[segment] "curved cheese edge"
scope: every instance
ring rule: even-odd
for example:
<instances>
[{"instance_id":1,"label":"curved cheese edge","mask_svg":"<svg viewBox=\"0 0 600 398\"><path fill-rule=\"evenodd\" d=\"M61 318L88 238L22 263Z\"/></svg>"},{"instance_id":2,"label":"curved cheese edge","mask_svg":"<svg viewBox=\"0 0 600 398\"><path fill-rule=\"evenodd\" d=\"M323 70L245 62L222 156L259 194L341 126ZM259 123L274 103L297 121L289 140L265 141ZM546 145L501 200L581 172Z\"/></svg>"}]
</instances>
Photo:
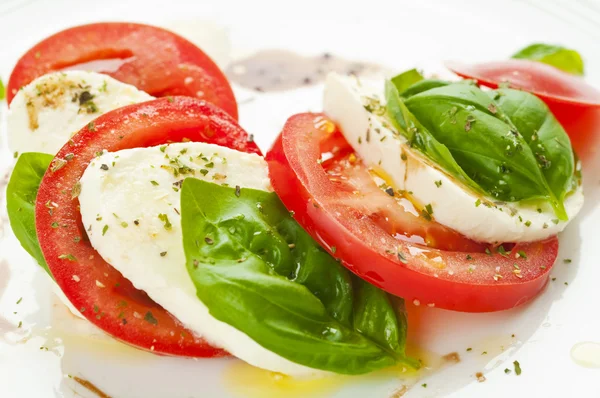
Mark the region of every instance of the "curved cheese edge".
<instances>
[{"instance_id":1,"label":"curved cheese edge","mask_svg":"<svg viewBox=\"0 0 600 398\"><path fill-rule=\"evenodd\" d=\"M133 283L135 287L144 291L186 326L214 346L220 347L252 365L272 371L299 376L314 375L323 372L291 362L264 348L242 332L212 317L208 309L197 297L196 290L186 268L179 211L180 201L179 182L190 174L175 176L170 169L170 159L177 158L180 164L195 170L193 177L208 181L242 187L271 191L266 163L262 157L206 143L180 143L161 147L128 149L113 153L105 153L91 162L81 178L81 192L79 197L82 219L92 245L104 259ZM166 215L172 226L167 231L164 216L159 219L158 214Z\"/></svg>"},{"instance_id":2,"label":"curved cheese edge","mask_svg":"<svg viewBox=\"0 0 600 398\"><path fill-rule=\"evenodd\" d=\"M46 73L21 89L11 102L7 118L8 146L13 153L38 152L56 154L69 140L75 133L102 114L124 106L153 99L155 98L129 84L122 83L106 75L93 72L73 71Z\"/></svg>"},{"instance_id":3,"label":"curved cheese edge","mask_svg":"<svg viewBox=\"0 0 600 398\"><path fill-rule=\"evenodd\" d=\"M231 61L232 46L229 31L223 26L211 21L200 21L196 18L191 19L177 19L164 22L161 26L183 37L191 42L207 54L223 71Z\"/></svg>"},{"instance_id":4,"label":"curved cheese edge","mask_svg":"<svg viewBox=\"0 0 600 398\"><path fill-rule=\"evenodd\" d=\"M494 204L492 199L481 197L459 183L419 153L410 148L405 138L394 131L392 126L381 117L366 110L364 105L373 100L385 104L383 81L366 81L331 73L326 80L324 99L324 111L340 128L349 143L367 166L384 171L391 179L395 188L399 190L411 191L414 199L424 206L430 204L436 221L474 240L491 243L502 242L527 242L541 240L557 234L578 214L584 203L583 191L581 186L565 200L565 207L570 221L559 221L550 207L545 205L540 214L537 207L520 203ZM369 139L365 139L368 131Z\"/></svg>"},{"instance_id":5,"label":"curved cheese edge","mask_svg":"<svg viewBox=\"0 0 600 398\"><path fill-rule=\"evenodd\" d=\"M52 291L56 296L67 308L73 315L81 319L86 319L81 313L70 301L66 296L57 283L53 280L51 280L52 286Z\"/></svg>"}]
</instances>

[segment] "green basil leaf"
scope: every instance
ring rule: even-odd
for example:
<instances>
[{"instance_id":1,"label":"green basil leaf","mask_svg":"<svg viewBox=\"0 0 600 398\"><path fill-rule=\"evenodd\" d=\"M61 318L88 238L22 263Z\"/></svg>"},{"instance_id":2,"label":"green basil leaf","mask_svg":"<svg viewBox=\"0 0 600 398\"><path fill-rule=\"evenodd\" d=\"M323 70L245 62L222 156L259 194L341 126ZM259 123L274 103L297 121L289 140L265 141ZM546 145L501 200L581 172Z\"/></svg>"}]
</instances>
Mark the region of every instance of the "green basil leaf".
<instances>
[{"instance_id":1,"label":"green basil leaf","mask_svg":"<svg viewBox=\"0 0 600 398\"><path fill-rule=\"evenodd\" d=\"M0 80L0 101L5 99L6 95L6 92L4 84L1 78Z\"/></svg>"},{"instance_id":2,"label":"green basil leaf","mask_svg":"<svg viewBox=\"0 0 600 398\"><path fill-rule=\"evenodd\" d=\"M416 83L422 81L424 78L420 72L416 69L411 69L400 74L392 78L392 82L396 87L400 93L404 92L407 89L412 86Z\"/></svg>"},{"instance_id":3,"label":"green basil leaf","mask_svg":"<svg viewBox=\"0 0 600 398\"><path fill-rule=\"evenodd\" d=\"M536 96L521 90L505 89L499 89L494 92L498 94L496 101L519 131L531 149L543 174L555 196L562 202L567 194L572 190L575 183L574 178L575 160L570 140L565 131L544 102Z\"/></svg>"},{"instance_id":4,"label":"green basil leaf","mask_svg":"<svg viewBox=\"0 0 600 398\"><path fill-rule=\"evenodd\" d=\"M403 311L399 313L395 311L388 295L381 290L374 286L361 280L361 279L353 275L353 279L356 292L354 296L355 301L354 308L354 329L391 351L404 355L404 350L407 332L406 327L407 323L406 319L406 315ZM404 308L403 302L397 308Z\"/></svg>"},{"instance_id":5,"label":"green basil leaf","mask_svg":"<svg viewBox=\"0 0 600 398\"><path fill-rule=\"evenodd\" d=\"M51 275L40 248L35 225L35 203L38 189L44 174L48 168L54 156L41 153L22 153L15 166L8 184L6 193L7 199L7 210L10 223L13 231L22 246L39 264L50 275Z\"/></svg>"},{"instance_id":6,"label":"green basil leaf","mask_svg":"<svg viewBox=\"0 0 600 398\"><path fill-rule=\"evenodd\" d=\"M555 67L568 73L579 75L584 75L584 63L579 53L574 50L566 48L562 46L537 43L526 47L514 54L511 58L520 59L528 59L544 63Z\"/></svg>"},{"instance_id":7,"label":"green basil leaf","mask_svg":"<svg viewBox=\"0 0 600 398\"><path fill-rule=\"evenodd\" d=\"M391 317L394 310L390 301L383 299L365 282L359 279L353 280L348 271L319 247L293 219L275 194L251 189L242 189L239 196L233 188L189 178L184 182L181 194L182 230L188 271L197 289L198 298L207 306L212 316L242 331L263 347L293 362L317 369L347 374L360 374L392 365L400 361L416 367L418 363L403 356L407 318L400 316Z\"/></svg>"},{"instance_id":8,"label":"green basil leaf","mask_svg":"<svg viewBox=\"0 0 600 398\"><path fill-rule=\"evenodd\" d=\"M432 135L448 148L455 160L469 177L486 192L498 200L510 202L533 199L542 199L550 201L559 219L566 219L566 212L562 201L555 196L539 166L534 154L523 136L498 104L484 92L474 85L457 83L436 88L416 95L406 100L406 106Z\"/></svg>"},{"instance_id":9,"label":"green basil leaf","mask_svg":"<svg viewBox=\"0 0 600 398\"><path fill-rule=\"evenodd\" d=\"M401 134L408 139L411 146L426 155L429 159L459 180L476 190L481 190L478 186L463 170L454 159L448 148L437 140L419 121L408 109L400 97L397 89L392 82L386 81L385 85L386 105L387 111L392 123Z\"/></svg>"},{"instance_id":10,"label":"green basil leaf","mask_svg":"<svg viewBox=\"0 0 600 398\"><path fill-rule=\"evenodd\" d=\"M288 279L305 286L312 292L316 293L328 312L337 320L346 325L351 325L353 309L352 295L353 291L349 273L342 267L338 265L332 257L319 246L313 240L298 224L294 219L278 211L268 214L275 214L277 218L267 220L273 225L277 225L277 232L284 239L289 250L289 244L294 245L294 249L290 251L293 268L293 272L285 274L278 271L280 275L288 275ZM280 204L278 199L273 208L280 209Z\"/></svg>"},{"instance_id":11,"label":"green basil leaf","mask_svg":"<svg viewBox=\"0 0 600 398\"><path fill-rule=\"evenodd\" d=\"M452 83L447 81L435 79L426 79L415 83L401 92L400 87L396 86L401 97L408 98L412 96L431 89L439 87L445 86Z\"/></svg>"}]
</instances>

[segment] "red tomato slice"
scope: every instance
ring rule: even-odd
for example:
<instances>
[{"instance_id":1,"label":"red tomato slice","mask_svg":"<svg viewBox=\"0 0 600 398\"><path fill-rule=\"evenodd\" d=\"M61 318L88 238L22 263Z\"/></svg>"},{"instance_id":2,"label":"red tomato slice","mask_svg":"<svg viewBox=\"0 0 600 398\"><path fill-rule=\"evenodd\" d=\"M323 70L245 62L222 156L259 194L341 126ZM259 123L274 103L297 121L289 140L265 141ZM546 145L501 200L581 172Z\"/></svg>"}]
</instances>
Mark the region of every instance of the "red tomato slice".
<instances>
[{"instance_id":1,"label":"red tomato slice","mask_svg":"<svg viewBox=\"0 0 600 398\"><path fill-rule=\"evenodd\" d=\"M415 207L412 202L395 191L390 186L386 192L379 188L370 172L353 153L345 156L337 155L353 151L340 132L335 132L326 140L328 146L330 141L337 142L336 153L333 158L322 163L323 168L326 172L331 182L335 185L337 197L333 200L339 203L358 210L369 217L389 234L401 240L410 241L445 250L452 250L468 252L476 251L483 252L487 246L469 239L457 232L438 223L426 219L418 215L424 210Z\"/></svg>"},{"instance_id":2,"label":"red tomato slice","mask_svg":"<svg viewBox=\"0 0 600 398\"><path fill-rule=\"evenodd\" d=\"M552 66L540 62L518 59L501 60L472 65L463 64L458 62L446 62L447 67L460 76L476 80L482 84L494 87L503 82L508 82L511 86L529 91L545 99L548 98L554 101L559 101L582 105L600 107L600 91L589 85L581 78L562 71Z\"/></svg>"},{"instance_id":3,"label":"red tomato slice","mask_svg":"<svg viewBox=\"0 0 600 398\"><path fill-rule=\"evenodd\" d=\"M296 220L326 249L333 255L340 258L341 263L360 277L393 294L419 304L460 311L483 312L508 309L525 302L537 295L547 283L550 270L557 256L558 240L554 237L542 242L515 245L505 256L497 253L445 251L396 239L360 209L339 200L343 195L318 161L322 155L321 143L327 140L336 127L321 114L307 113L291 116L267 157L271 181L275 190L289 210L294 212ZM516 257L516 253L525 253L525 256Z\"/></svg>"},{"instance_id":4,"label":"red tomato slice","mask_svg":"<svg viewBox=\"0 0 600 398\"><path fill-rule=\"evenodd\" d=\"M455 73L462 77L476 80L481 84L494 88L500 83L507 82L513 87L532 92L544 100L571 138L573 145L578 153L583 153L590 144L590 134L598 129L600 125L600 91L589 85L581 78L562 71L549 65L533 61L510 59L512 60L496 61L473 65L469 65L456 62L446 62L446 66Z\"/></svg>"},{"instance_id":5,"label":"red tomato slice","mask_svg":"<svg viewBox=\"0 0 600 398\"><path fill-rule=\"evenodd\" d=\"M196 357L218 356L226 354L196 337L142 291L138 290L95 251L88 240L81 218L78 200L72 198L75 187L90 161L102 150L115 151L128 148L153 146L171 142L192 141L213 143L242 151L260 154L258 147L248 140L246 132L226 113L207 102L187 97L175 97L159 99L118 109L101 116L80 131L56 155L57 159L68 159L62 168L55 161L45 175L39 188L36 207L36 229L43 254L58 285L73 304L89 321L116 338L134 346L162 354ZM57 223L61 228L52 228L52 223Z\"/></svg>"},{"instance_id":6,"label":"red tomato slice","mask_svg":"<svg viewBox=\"0 0 600 398\"><path fill-rule=\"evenodd\" d=\"M11 75L7 88L7 99L9 103L20 88L38 77L50 72L66 69L80 65L86 70L93 70L105 73L120 81L136 86L137 88L157 97L177 95L196 97L215 104L237 119L237 106L233 92L225 76L215 63L201 50L189 41L169 31L153 26L131 23L95 23L74 27L54 34L34 46L18 61Z\"/></svg>"}]
</instances>

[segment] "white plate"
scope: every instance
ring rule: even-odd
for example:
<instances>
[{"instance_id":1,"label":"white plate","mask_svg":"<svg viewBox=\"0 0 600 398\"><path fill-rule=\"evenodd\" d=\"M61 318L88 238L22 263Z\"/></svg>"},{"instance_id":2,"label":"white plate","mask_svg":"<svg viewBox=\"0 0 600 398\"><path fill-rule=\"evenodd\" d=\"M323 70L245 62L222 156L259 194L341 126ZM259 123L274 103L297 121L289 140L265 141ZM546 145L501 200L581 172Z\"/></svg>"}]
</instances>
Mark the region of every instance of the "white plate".
<instances>
[{"instance_id":1,"label":"white plate","mask_svg":"<svg viewBox=\"0 0 600 398\"><path fill-rule=\"evenodd\" d=\"M306 0L293 2L240 1L184 2L157 0L131 1L1 0L0 5L0 73L5 83L15 62L26 49L52 32L81 23L106 20L128 20L183 27L223 66L233 59L260 49L282 48L313 55L326 51L354 59L378 62L397 69L434 65L447 58L476 61L507 58L514 50L536 41L559 43L578 48L585 58L588 81L600 87L600 56L596 47L600 36L600 5L589 1L572 2L528 1L403 1L331 2ZM0 293L0 396L7 398L36 397L97 397L67 375L87 379L113 398L188 397L389 397L404 384L416 383L398 370L366 377L299 384L251 369L234 359L192 360L159 357L132 349L105 337L86 323L75 320L54 300L46 277L19 246L6 222L4 191L0 199ZM583 368L571 359L572 346L583 341L600 341L600 319L597 314L600 248L600 214L596 205L600 196L599 168L591 163L584 165L586 204L578 219L560 236L561 250L551 276L557 279L533 302L507 312L488 314L465 314L410 306L410 340L427 351L422 358L432 363L439 362L439 356L457 351L461 362L420 374L424 378L411 387L405 397L451 396L455 397L556 396L600 397L599 369ZM255 136L260 147L266 151L287 117L294 113L320 109L321 86L291 92L259 95L237 88L238 100L256 99L240 107L242 125ZM12 159L1 140L0 167L1 179L9 169ZM519 376L503 372L518 359L524 372ZM474 374L482 371L487 381L478 383Z\"/></svg>"}]
</instances>

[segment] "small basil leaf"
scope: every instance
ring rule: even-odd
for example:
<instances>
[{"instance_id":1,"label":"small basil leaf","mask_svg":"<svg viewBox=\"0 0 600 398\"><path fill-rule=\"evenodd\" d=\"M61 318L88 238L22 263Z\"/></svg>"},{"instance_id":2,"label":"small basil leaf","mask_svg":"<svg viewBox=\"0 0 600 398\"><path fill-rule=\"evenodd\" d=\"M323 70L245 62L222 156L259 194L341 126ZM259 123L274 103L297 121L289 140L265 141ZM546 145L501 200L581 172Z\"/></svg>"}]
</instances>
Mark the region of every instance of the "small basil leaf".
<instances>
[{"instance_id":1,"label":"small basil leaf","mask_svg":"<svg viewBox=\"0 0 600 398\"><path fill-rule=\"evenodd\" d=\"M543 101L536 96L521 90L505 89L499 89L497 99L498 104L512 121L530 147L553 193L562 202L566 194L572 190L575 161L570 139L563 128Z\"/></svg>"},{"instance_id":2,"label":"small basil leaf","mask_svg":"<svg viewBox=\"0 0 600 398\"><path fill-rule=\"evenodd\" d=\"M52 276L46 263L40 248L35 225L35 202L40 183L54 156L41 153L22 153L15 166L8 184L6 193L7 199L7 211L12 230L22 246L39 264L48 274Z\"/></svg>"},{"instance_id":3,"label":"small basil leaf","mask_svg":"<svg viewBox=\"0 0 600 398\"><path fill-rule=\"evenodd\" d=\"M579 53L574 50L566 48L562 46L537 43L526 47L514 54L511 58L520 59L528 59L544 63L555 67L568 73L579 75L584 75L584 63Z\"/></svg>"},{"instance_id":4,"label":"small basil leaf","mask_svg":"<svg viewBox=\"0 0 600 398\"><path fill-rule=\"evenodd\" d=\"M5 99L6 95L6 92L4 84L1 78L0 80L0 101Z\"/></svg>"},{"instance_id":5,"label":"small basil leaf","mask_svg":"<svg viewBox=\"0 0 600 398\"><path fill-rule=\"evenodd\" d=\"M446 146L462 170L486 192L498 200L512 202L530 199L545 199L551 203L558 217L562 219L566 218L563 202L557 199L547 182L530 147L508 116L501 109L485 92L473 85L457 83L423 92L406 100L406 106L431 134L442 144Z\"/></svg>"},{"instance_id":6,"label":"small basil leaf","mask_svg":"<svg viewBox=\"0 0 600 398\"><path fill-rule=\"evenodd\" d=\"M397 90L401 93L418 82L422 81L424 78L420 72L416 69L411 69L400 74L396 76L391 79L392 83L396 86Z\"/></svg>"},{"instance_id":7,"label":"small basil leaf","mask_svg":"<svg viewBox=\"0 0 600 398\"><path fill-rule=\"evenodd\" d=\"M313 368L347 374L359 374L389 366L400 361L419 366L404 356L405 317L388 317L394 311L390 301L383 300L360 280L354 283L348 271L322 250L292 218L274 193L243 188L238 198L233 188L189 178L184 181L181 196L182 232L188 270L197 291L198 297L208 308L212 316L242 331L263 347L291 361ZM361 330L353 328L355 320Z\"/></svg>"}]
</instances>

